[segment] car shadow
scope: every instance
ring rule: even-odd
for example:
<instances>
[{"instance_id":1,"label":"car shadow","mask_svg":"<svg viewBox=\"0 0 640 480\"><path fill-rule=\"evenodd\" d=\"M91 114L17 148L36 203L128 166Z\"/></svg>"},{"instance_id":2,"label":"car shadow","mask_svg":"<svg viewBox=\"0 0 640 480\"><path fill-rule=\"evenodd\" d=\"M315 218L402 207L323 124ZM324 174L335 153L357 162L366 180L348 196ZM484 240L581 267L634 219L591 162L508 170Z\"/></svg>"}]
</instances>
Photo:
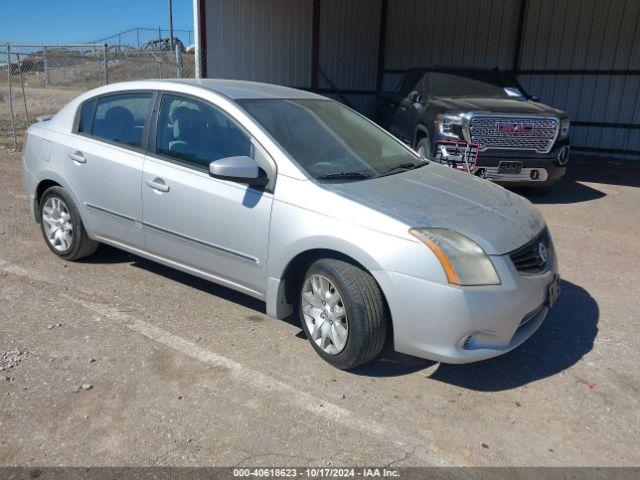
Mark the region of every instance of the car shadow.
<instances>
[{"instance_id":1,"label":"car shadow","mask_svg":"<svg viewBox=\"0 0 640 480\"><path fill-rule=\"evenodd\" d=\"M477 391L494 392L512 389L558 374L580 361L592 348L598 332L599 308L594 298L583 288L567 281L562 281L561 285L562 293L554 307L537 332L517 349L499 357L475 363L459 365L441 364L429 379Z\"/></svg>"},{"instance_id":2,"label":"car shadow","mask_svg":"<svg viewBox=\"0 0 640 480\"><path fill-rule=\"evenodd\" d=\"M513 191L524 196L536 204L565 204L585 202L604 197L605 193L584 183L618 186L640 187L640 167L633 161L603 158L583 157L576 157L570 164L564 178L549 192L545 194L538 193L535 189L519 188L512 188Z\"/></svg>"},{"instance_id":3,"label":"car shadow","mask_svg":"<svg viewBox=\"0 0 640 480\"><path fill-rule=\"evenodd\" d=\"M262 314L266 314L266 307L264 302L242 293L201 278L161 264L115 248L101 243L98 251L94 254L79 261L83 263L100 264L130 263L133 267L145 270L183 284L190 287L241 305L254 310Z\"/></svg>"},{"instance_id":4,"label":"car shadow","mask_svg":"<svg viewBox=\"0 0 640 480\"><path fill-rule=\"evenodd\" d=\"M428 378L434 380L469 389L488 392L512 389L556 374L572 366L591 350L598 332L599 308L597 303L585 289L563 279L561 285L562 293L553 309L537 332L522 345L513 351L499 357L475 363L462 365L440 364ZM126 263L245 307L262 314L266 313L265 303L250 296L180 271L102 244L97 253L81 262L99 264ZM402 354L393 350L390 337L381 354L371 362L348 371L354 375L374 377L390 377L401 376L424 370L437 364L436 362ZM298 316L295 312L283 320L298 329L294 337L307 341Z\"/></svg>"}]
</instances>

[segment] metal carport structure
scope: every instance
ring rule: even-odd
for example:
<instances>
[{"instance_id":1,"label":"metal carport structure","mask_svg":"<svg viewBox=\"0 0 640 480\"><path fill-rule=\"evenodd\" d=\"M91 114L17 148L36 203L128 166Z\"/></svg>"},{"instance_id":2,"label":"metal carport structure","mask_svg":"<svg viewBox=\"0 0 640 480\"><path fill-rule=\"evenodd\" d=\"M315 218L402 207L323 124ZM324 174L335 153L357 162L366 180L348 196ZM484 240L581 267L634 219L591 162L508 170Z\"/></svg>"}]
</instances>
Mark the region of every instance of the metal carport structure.
<instances>
[{"instance_id":1,"label":"metal carport structure","mask_svg":"<svg viewBox=\"0 0 640 480\"><path fill-rule=\"evenodd\" d=\"M196 44L199 71L203 77L232 78L267 82L307 89L340 99L369 115L373 112L376 92L394 89L403 70L413 66L473 66L513 71L522 85L544 102L569 112L573 121L572 141L575 151L591 154L640 158L640 2L636 0L260 0L194 0Z\"/></svg>"}]
</instances>

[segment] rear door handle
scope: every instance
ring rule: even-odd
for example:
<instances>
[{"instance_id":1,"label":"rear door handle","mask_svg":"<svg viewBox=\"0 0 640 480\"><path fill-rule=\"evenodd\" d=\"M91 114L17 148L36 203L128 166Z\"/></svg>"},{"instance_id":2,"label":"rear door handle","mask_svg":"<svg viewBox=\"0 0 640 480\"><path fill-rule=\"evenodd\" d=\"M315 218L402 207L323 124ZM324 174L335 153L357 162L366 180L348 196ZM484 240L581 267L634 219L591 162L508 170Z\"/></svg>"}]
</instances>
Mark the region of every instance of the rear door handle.
<instances>
[{"instance_id":1,"label":"rear door handle","mask_svg":"<svg viewBox=\"0 0 640 480\"><path fill-rule=\"evenodd\" d=\"M145 184L151 188L162 192L168 192L170 191L170 187L164 183L165 182L161 179L157 178L153 180L145 180Z\"/></svg>"},{"instance_id":2,"label":"rear door handle","mask_svg":"<svg viewBox=\"0 0 640 480\"><path fill-rule=\"evenodd\" d=\"M81 152L78 151L74 153L69 153L69 158L76 162L81 163L86 163L86 159Z\"/></svg>"}]
</instances>

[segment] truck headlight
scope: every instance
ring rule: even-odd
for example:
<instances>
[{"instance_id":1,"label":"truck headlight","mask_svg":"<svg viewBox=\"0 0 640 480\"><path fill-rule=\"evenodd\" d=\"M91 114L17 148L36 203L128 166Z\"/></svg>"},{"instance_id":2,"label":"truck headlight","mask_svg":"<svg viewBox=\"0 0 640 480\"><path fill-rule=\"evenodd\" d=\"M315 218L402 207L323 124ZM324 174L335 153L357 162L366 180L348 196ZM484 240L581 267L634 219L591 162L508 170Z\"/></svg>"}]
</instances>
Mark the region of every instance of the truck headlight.
<instances>
[{"instance_id":1,"label":"truck headlight","mask_svg":"<svg viewBox=\"0 0 640 480\"><path fill-rule=\"evenodd\" d=\"M435 121L435 125L440 137L448 138L461 139L462 137L462 119L465 114L438 114Z\"/></svg>"},{"instance_id":2,"label":"truck headlight","mask_svg":"<svg viewBox=\"0 0 640 480\"><path fill-rule=\"evenodd\" d=\"M498 275L489 257L477 243L465 236L452 230L439 228L415 228L408 231L433 251L441 265L449 283L462 286L479 285L497 285L501 283Z\"/></svg>"},{"instance_id":3,"label":"truck headlight","mask_svg":"<svg viewBox=\"0 0 640 480\"><path fill-rule=\"evenodd\" d=\"M562 119L560 123L560 127L559 138L564 139L568 137L569 136L570 126L570 119Z\"/></svg>"}]
</instances>

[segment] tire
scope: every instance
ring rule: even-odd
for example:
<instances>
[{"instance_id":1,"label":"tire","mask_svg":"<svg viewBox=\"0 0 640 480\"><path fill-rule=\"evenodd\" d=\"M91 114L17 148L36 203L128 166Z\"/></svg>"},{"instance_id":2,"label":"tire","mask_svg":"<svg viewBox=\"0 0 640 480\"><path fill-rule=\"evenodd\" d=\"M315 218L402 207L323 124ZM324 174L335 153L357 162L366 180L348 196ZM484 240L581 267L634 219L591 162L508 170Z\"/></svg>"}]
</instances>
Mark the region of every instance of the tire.
<instances>
[{"instance_id":1,"label":"tire","mask_svg":"<svg viewBox=\"0 0 640 480\"><path fill-rule=\"evenodd\" d=\"M66 260L73 261L81 259L94 253L100 244L89 238L83 224L75 203L71 197L62 187L54 186L45 191L40 201L38 214L42 233L46 244L53 253ZM52 227L52 219L57 217L62 224ZM54 232L56 229L68 234L56 237ZM57 212L62 212L60 216Z\"/></svg>"},{"instance_id":2,"label":"tire","mask_svg":"<svg viewBox=\"0 0 640 480\"><path fill-rule=\"evenodd\" d=\"M306 273L299 291L299 314L303 329L312 346L321 357L330 364L340 369L349 369L370 361L376 357L383 348L390 319L382 293L374 278L367 272L352 264L342 260L325 258L318 260L311 264ZM324 283L324 290L330 293L326 297L313 295L313 280L325 279L328 283ZM310 292L315 302L319 298L327 298L327 306L310 305ZM329 340L321 338L322 327L332 333L338 341L334 342L330 335L325 335ZM346 342L343 347L339 348L344 335L338 335L346 325ZM331 299L335 299L335 290L342 302L332 303ZM335 312L345 312L343 317ZM334 293L329 287L334 286ZM328 344L324 349L321 345Z\"/></svg>"},{"instance_id":3,"label":"tire","mask_svg":"<svg viewBox=\"0 0 640 480\"><path fill-rule=\"evenodd\" d=\"M416 146L415 150L420 153L421 149L425 152L423 156L428 160L433 160L433 155L431 149L431 143L429 138L428 137L424 137L419 140Z\"/></svg>"}]
</instances>

